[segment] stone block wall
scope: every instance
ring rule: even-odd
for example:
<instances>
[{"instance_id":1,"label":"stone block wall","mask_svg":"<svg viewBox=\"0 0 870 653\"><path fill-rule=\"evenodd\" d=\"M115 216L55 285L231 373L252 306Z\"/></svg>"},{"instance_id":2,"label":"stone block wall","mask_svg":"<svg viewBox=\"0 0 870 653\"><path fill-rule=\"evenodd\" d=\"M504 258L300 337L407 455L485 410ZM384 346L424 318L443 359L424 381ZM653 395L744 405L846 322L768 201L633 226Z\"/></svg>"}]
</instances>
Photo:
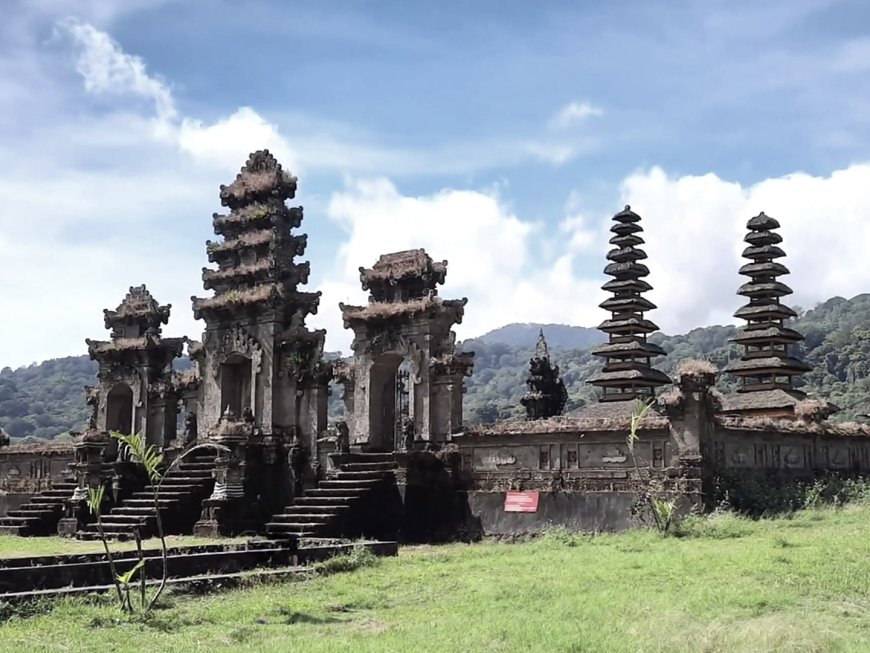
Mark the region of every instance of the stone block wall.
<instances>
[{"instance_id":1,"label":"stone block wall","mask_svg":"<svg viewBox=\"0 0 870 653\"><path fill-rule=\"evenodd\" d=\"M43 445L33 445L11 446L0 448L0 516L5 515L8 510L16 508L35 494L51 488L53 482L59 481L70 472L69 466L74 460L74 452L72 443L57 444L47 443Z\"/></svg>"}]
</instances>

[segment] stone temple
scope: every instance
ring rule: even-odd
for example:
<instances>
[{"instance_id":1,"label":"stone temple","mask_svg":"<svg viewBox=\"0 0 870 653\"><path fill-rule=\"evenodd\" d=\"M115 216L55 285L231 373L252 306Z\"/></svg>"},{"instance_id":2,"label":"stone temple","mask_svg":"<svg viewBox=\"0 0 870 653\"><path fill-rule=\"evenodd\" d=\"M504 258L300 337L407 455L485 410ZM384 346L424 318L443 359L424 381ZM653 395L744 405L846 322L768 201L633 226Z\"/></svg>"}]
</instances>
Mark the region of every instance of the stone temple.
<instances>
[{"instance_id":1,"label":"stone temple","mask_svg":"<svg viewBox=\"0 0 870 653\"><path fill-rule=\"evenodd\" d=\"M386 254L360 269L361 286L370 295L365 306L340 305L345 328L354 332L350 358L328 360L324 353L325 332L305 325L323 298L305 289L309 277L302 207L287 206L297 193L297 180L264 149L253 153L234 180L219 190L224 212L211 218L216 240L205 243L209 264L201 274L206 296L192 298L193 315L205 323L201 340L162 336L173 307L160 304L144 286L133 286L115 309L105 311L106 340L87 340L88 354L99 364L98 383L84 391L92 416L72 443L13 447L0 431L0 483L6 514L0 518L0 531L25 535L62 534L87 539L98 535L84 501L89 488L105 487L105 531L118 538L153 535L157 519L147 479L110 434L141 434L171 462L158 509L167 531L214 537L255 533L275 539L378 537L412 542L536 532L557 525L583 530L616 530L634 524L632 506L652 487L684 508L713 506L724 489L736 498L743 487L781 488L830 475L858 475L870 473L870 427L826 421L836 407L800 391L799 377L809 369L793 350L803 337L788 325L795 313L781 302L792 290L779 279L787 273L777 220L762 213L748 220L740 294L747 302L735 315L746 322L735 339L744 354L723 371L739 379L739 391L724 397L713 387L718 370L707 361L685 361L671 379L654 365L666 353L647 339L658 328L648 315L656 308L644 295L651 289L640 216L628 207L613 216L603 289L612 295L601 304L606 342L592 351L603 367L590 381L600 400L566 416L566 392L557 361L541 332L522 401L527 418L471 427L463 424L463 392L475 358L457 345L453 327L462 322L467 300L441 298L449 266L420 248ZM341 392L348 418L328 424L329 392ZM632 451L626 441L632 422L639 428ZM194 444L208 446L179 459Z\"/></svg>"}]
</instances>

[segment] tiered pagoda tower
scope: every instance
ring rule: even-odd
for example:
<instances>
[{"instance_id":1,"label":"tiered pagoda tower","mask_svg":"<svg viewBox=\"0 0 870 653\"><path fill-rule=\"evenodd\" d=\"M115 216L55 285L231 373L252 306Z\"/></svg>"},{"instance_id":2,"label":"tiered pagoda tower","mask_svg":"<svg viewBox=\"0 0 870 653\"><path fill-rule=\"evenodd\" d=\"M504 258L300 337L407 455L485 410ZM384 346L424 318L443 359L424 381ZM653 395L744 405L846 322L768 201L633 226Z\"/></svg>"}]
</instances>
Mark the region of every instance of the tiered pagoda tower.
<instances>
[{"instance_id":1,"label":"tiered pagoda tower","mask_svg":"<svg viewBox=\"0 0 870 653\"><path fill-rule=\"evenodd\" d=\"M344 382L346 403L351 407L350 436L354 443L376 450L394 450L407 436L402 429L412 429L417 440L443 442L462 429L462 395L464 391L464 377L470 375L473 367L473 354L456 351L452 326L461 322L467 300L444 300L439 297L437 287L445 282L447 261L435 262L422 248L382 255L371 268L360 268L362 287L370 293L368 305L364 306L340 305L345 327L354 330L354 361Z\"/></svg>"},{"instance_id":2,"label":"tiered pagoda tower","mask_svg":"<svg viewBox=\"0 0 870 653\"><path fill-rule=\"evenodd\" d=\"M779 222L763 212L747 221L749 231L744 240L748 245L742 255L751 261L740 268L739 273L751 279L738 289L738 294L747 298L748 302L735 313L735 317L745 319L747 323L732 340L745 348L740 360L729 365L725 370L740 378L739 392L753 392L775 390L793 391L795 378L809 370L809 366L791 355L790 349L793 344L803 340L803 335L785 325L787 320L796 317L796 312L781 303L781 298L792 293L792 289L777 279L790 271L776 259L785 257L785 252L778 246L782 239L776 231L780 226Z\"/></svg>"},{"instance_id":3,"label":"tiered pagoda tower","mask_svg":"<svg viewBox=\"0 0 870 653\"><path fill-rule=\"evenodd\" d=\"M172 362L182 354L186 338L162 338L161 329L169 320L171 305L159 305L144 285L131 288L116 310L104 310L105 327L111 330L111 339L107 341L86 340L90 357L99 363L99 388L88 389L89 403L95 408L90 428L99 431L116 431L127 434L144 433L149 444L162 447L175 436L178 399L172 381Z\"/></svg>"},{"instance_id":4,"label":"tiered pagoda tower","mask_svg":"<svg viewBox=\"0 0 870 653\"><path fill-rule=\"evenodd\" d=\"M542 329L537 343L535 354L530 360L530 373L527 381L528 391L521 399L521 403L525 408L528 420L545 419L557 416L563 413L568 397L564 383L560 376L559 365L553 366L550 358L549 349Z\"/></svg>"},{"instance_id":5,"label":"tiered pagoda tower","mask_svg":"<svg viewBox=\"0 0 870 653\"><path fill-rule=\"evenodd\" d=\"M212 429L223 414L247 421L259 434L282 436L290 441L300 437L305 447L312 447L326 425L327 371L321 360L325 331L308 331L304 319L317 311L320 293L302 292L298 287L308 282L309 263L294 260L304 253L308 236L292 232L302 224L303 207L287 207L285 201L294 198L298 180L284 170L267 149L254 152L231 184L220 187L220 200L230 213L213 215L213 228L221 240L207 243L208 261L217 264L217 269L203 268L204 289L215 291L210 298L192 298L194 317L205 319L206 327L202 343L193 346L201 376L201 404L197 422L202 430Z\"/></svg>"},{"instance_id":6,"label":"tiered pagoda tower","mask_svg":"<svg viewBox=\"0 0 870 653\"><path fill-rule=\"evenodd\" d=\"M652 367L651 360L666 353L660 347L647 341L647 335L659 329L656 324L644 317L645 312L657 307L641 295L652 288L643 278L649 275L649 269L641 261L648 257L639 246L645 242L639 234L643 231L640 223L641 217L626 206L624 210L614 215L611 230L615 235L608 241L615 247L605 256L609 262L603 272L613 278L601 287L606 290L614 295L599 306L613 314L597 328L608 335L608 342L594 349L591 354L605 358L603 371L587 382L602 389L599 401L626 401L653 396L657 387L671 383L667 375Z\"/></svg>"}]
</instances>

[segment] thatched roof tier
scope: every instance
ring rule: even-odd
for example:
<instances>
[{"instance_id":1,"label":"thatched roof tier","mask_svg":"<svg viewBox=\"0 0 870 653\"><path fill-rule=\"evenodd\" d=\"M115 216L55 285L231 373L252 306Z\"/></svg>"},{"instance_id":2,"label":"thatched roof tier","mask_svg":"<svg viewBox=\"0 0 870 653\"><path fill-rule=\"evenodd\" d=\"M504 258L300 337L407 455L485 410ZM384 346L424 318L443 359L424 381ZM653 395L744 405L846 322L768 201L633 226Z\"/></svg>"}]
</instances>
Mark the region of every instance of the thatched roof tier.
<instances>
[{"instance_id":1,"label":"thatched roof tier","mask_svg":"<svg viewBox=\"0 0 870 653\"><path fill-rule=\"evenodd\" d=\"M632 262L627 262L623 263L611 263L606 266L604 270L605 274L616 277L618 279L634 279L649 275L649 270L646 265Z\"/></svg>"},{"instance_id":2,"label":"thatched roof tier","mask_svg":"<svg viewBox=\"0 0 870 653\"><path fill-rule=\"evenodd\" d=\"M755 262L746 264L739 268L738 273L742 275L753 277L774 277L789 274L788 268L783 264L775 262Z\"/></svg>"},{"instance_id":3,"label":"thatched roof tier","mask_svg":"<svg viewBox=\"0 0 870 653\"><path fill-rule=\"evenodd\" d=\"M796 317L796 312L787 306L774 302L768 303L751 303L744 306L737 310L734 314L735 317L749 320L762 320L766 321L779 320L784 320Z\"/></svg>"},{"instance_id":4,"label":"thatched roof tier","mask_svg":"<svg viewBox=\"0 0 870 653\"><path fill-rule=\"evenodd\" d=\"M729 372L738 376L747 376L779 374L798 374L808 371L812 368L801 360L787 356L772 356L760 357L770 352L758 351L760 352L752 352L753 356L747 356L726 366L725 371Z\"/></svg>"},{"instance_id":5,"label":"thatched roof tier","mask_svg":"<svg viewBox=\"0 0 870 653\"><path fill-rule=\"evenodd\" d=\"M747 229L753 231L761 232L762 231L768 231L780 228L780 223L775 219L766 215L763 211L756 216L750 219L747 223Z\"/></svg>"},{"instance_id":6,"label":"thatched roof tier","mask_svg":"<svg viewBox=\"0 0 870 653\"><path fill-rule=\"evenodd\" d=\"M114 311L108 309L104 309L104 319L105 329L113 329L113 337L126 337L130 332L135 331L134 337L144 334L149 329L159 333L162 325L167 324L170 316L171 304L160 305L151 294L145 285L130 287L126 296Z\"/></svg>"},{"instance_id":7,"label":"thatched roof tier","mask_svg":"<svg viewBox=\"0 0 870 653\"><path fill-rule=\"evenodd\" d=\"M590 353L593 355L611 358L654 357L665 355L666 353L661 347L655 344L638 339L627 342L611 342L595 347Z\"/></svg>"},{"instance_id":8,"label":"thatched roof tier","mask_svg":"<svg viewBox=\"0 0 870 653\"><path fill-rule=\"evenodd\" d=\"M613 279L602 285L602 289L608 292L618 293L622 294L627 293L641 293L652 289L652 286L647 282L641 279Z\"/></svg>"},{"instance_id":9,"label":"thatched roof tier","mask_svg":"<svg viewBox=\"0 0 870 653\"><path fill-rule=\"evenodd\" d=\"M785 284L777 281L750 281L740 286L736 294L752 298L775 297L782 297L793 293L792 289Z\"/></svg>"},{"instance_id":10,"label":"thatched roof tier","mask_svg":"<svg viewBox=\"0 0 870 653\"><path fill-rule=\"evenodd\" d=\"M316 314L319 304L320 292L309 293L297 291L281 284L269 283L262 285L220 293L211 298L201 298L191 297L195 319L200 319L206 316L216 316L223 313L230 313L268 308L306 315Z\"/></svg>"},{"instance_id":11,"label":"thatched roof tier","mask_svg":"<svg viewBox=\"0 0 870 653\"><path fill-rule=\"evenodd\" d=\"M215 270L203 268L202 277L205 289L231 289L270 281L275 282L281 282L293 286L307 283L310 272L310 266L309 262L295 263L279 260L273 257L268 257L252 263Z\"/></svg>"},{"instance_id":12,"label":"thatched roof tier","mask_svg":"<svg viewBox=\"0 0 870 653\"><path fill-rule=\"evenodd\" d=\"M657 331L659 327L651 321L643 318L637 317L622 318L616 315L614 319L606 320L599 325L598 329L609 334L620 335L624 334L631 335L651 333Z\"/></svg>"},{"instance_id":13,"label":"thatched roof tier","mask_svg":"<svg viewBox=\"0 0 870 653\"><path fill-rule=\"evenodd\" d=\"M227 186L221 185L220 190L221 203L233 209L255 202L264 202L271 199L276 199L282 201L294 198L298 180L292 175L284 171L282 167L267 150L260 150L251 154L245 165L232 183Z\"/></svg>"},{"instance_id":14,"label":"thatched roof tier","mask_svg":"<svg viewBox=\"0 0 870 653\"><path fill-rule=\"evenodd\" d=\"M780 409L793 409L795 405L807 397L803 392L792 389L769 389L753 392L740 392L722 396L721 402L721 414L763 411L767 409L775 410Z\"/></svg>"},{"instance_id":15,"label":"thatched roof tier","mask_svg":"<svg viewBox=\"0 0 870 653\"><path fill-rule=\"evenodd\" d=\"M618 263L629 263L639 261L647 258L647 254L642 250L638 249L633 246L628 246L610 250L606 255L606 259Z\"/></svg>"},{"instance_id":16,"label":"thatched roof tier","mask_svg":"<svg viewBox=\"0 0 870 653\"><path fill-rule=\"evenodd\" d=\"M622 401L613 401L605 403L591 403L569 412L566 417L574 419L629 419L636 411L638 404L638 400L624 400ZM647 417L663 417L654 404L645 413Z\"/></svg>"},{"instance_id":17,"label":"thatched roof tier","mask_svg":"<svg viewBox=\"0 0 870 653\"><path fill-rule=\"evenodd\" d=\"M636 234L628 234L624 235L616 235L610 238L608 242L613 245L620 248L635 247L644 244L644 239Z\"/></svg>"},{"instance_id":18,"label":"thatched roof tier","mask_svg":"<svg viewBox=\"0 0 870 653\"><path fill-rule=\"evenodd\" d=\"M625 205L624 210L614 215L612 219L618 223L635 223L640 222L641 218L638 214L632 211L629 205Z\"/></svg>"},{"instance_id":19,"label":"thatched roof tier","mask_svg":"<svg viewBox=\"0 0 870 653\"><path fill-rule=\"evenodd\" d=\"M782 238L780 234L770 231L751 231L745 236L744 241L751 245L756 246L775 245L782 242Z\"/></svg>"},{"instance_id":20,"label":"thatched roof tier","mask_svg":"<svg viewBox=\"0 0 870 653\"><path fill-rule=\"evenodd\" d=\"M417 299L430 294L437 294L437 286L443 284L446 277L447 261L435 262L422 248L381 255L376 263L370 268L360 267L360 277L363 289L370 291L371 299L378 302L395 301L403 301L409 299Z\"/></svg>"},{"instance_id":21,"label":"thatched roof tier","mask_svg":"<svg viewBox=\"0 0 870 653\"><path fill-rule=\"evenodd\" d=\"M610 298L599 304L602 309L616 313L641 313L645 311L655 309L656 305L644 298L636 295L630 295L626 296L618 296Z\"/></svg>"},{"instance_id":22,"label":"thatched roof tier","mask_svg":"<svg viewBox=\"0 0 870 653\"><path fill-rule=\"evenodd\" d=\"M449 314L455 323L461 323L467 299L453 300L444 300L437 296L432 296L401 302L371 302L365 306L339 305L346 328L351 328L354 323L388 321L394 319L408 319L431 311Z\"/></svg>"},{"instance_id":23,"label":"thatched roof tier","mask_svg":"<svg viewBox=\"0 0 870 653\"><path fill-rule=\"evenodd\" d=\"M742 256L749 259L758 260L768 260L785 257L785 253L781 248L774 245L764 245L762 246L750 246L744 249Z\"/></svg>"},{"instance_id":24,"label":"thatched roof tier","mask_svg":"<svg viewBox=\"0 0 870 653\"><path fill-rule=\"evenodd\" d=\"M767 327L755 328L755 325L742 328L738 331L737 335L731 338L731 341L739 344L752 345L764 342L787 343L798 342L803 340L804 336L798 332L792 329L775 324Z\"/></svg>"},{"instance_id":25,"label":"thatched roof tier","mask_svg":"<svg viewBox=\"0 0 870 653\"><path fill-rule=\"evenodd\" d=\"M643 367L638 365L633 369L625 369L610 371L603 371L593 376L588 383L598 386L624 386L629 382L631 386L646 386L657 387L663 385L670 384L671 380L667 375L656 369L647 366ZM614 367L620 364L616 363Z\"/></svg>"}]
</instances>

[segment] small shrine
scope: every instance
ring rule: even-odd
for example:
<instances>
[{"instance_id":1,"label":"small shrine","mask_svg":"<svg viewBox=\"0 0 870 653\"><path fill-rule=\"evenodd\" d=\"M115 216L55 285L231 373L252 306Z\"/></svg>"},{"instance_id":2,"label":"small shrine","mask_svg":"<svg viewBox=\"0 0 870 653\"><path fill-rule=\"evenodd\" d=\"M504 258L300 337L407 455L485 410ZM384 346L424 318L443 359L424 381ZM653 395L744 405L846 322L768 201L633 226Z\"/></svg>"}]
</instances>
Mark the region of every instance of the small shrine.
<instances>
[{"instance_id":1,"label":"small shrine","mask_svg":"<svg viewBox=\"0 0 870 653\"><path fill-rule=\"evenodd\" d=\"M559 366L552 365L548 346L542 329L536 345L535 355L530 359L530 373L527 381L528 391L521 399L521 403L526 410L527 420L548 419L562 414L565 408L568 395L563 381L560 376Z\"/></svg>"},{"instance_id":2,"label":"small shrine","mask_svg":"<svg viewBox=\"0 0 870 653\"><path fill-rule=\"evenodd\" d=\"M390 451L406 447L409 440L428 442L444 442L462 429L462 399L465 378L473 369L473 354L457 352L452 326L461 322L467 300L445 300L438 296L437 286L445 282L447 261L435 262L422 248L382 255L371 268L359 268L362 287L370 293L368 305L362 306L340 305L345 327L354 330L353 361L343 378L345 402L350 416L350 442L374 450Z\"/></svg>"},{"instance_id":3,"label":"small shrine","mask_svg":"<svg viewBox=\"0 0 870 653\"><path fill-rule=\"evenodd\" d=\"M646 312L657 307L642 295L653 288L642 278L649 275L648 267L640 262L648 257L639 246L645 242L639 234L643 231L640 223L641 217L627 206L614 216L611 231L614 235L608 242L615 247L606 254L608 262L603 273L614 278L602 285L603 290L613 293L612 297L601 303L600 307L612 313L611 317L597 327L608 336L608 342L593 349L592 354L606 359L602 371L587 382L601 389L599 401L629 401L652 398L656 388L671 383L667 375L651 366L651 359L666 354L658 345L648 342L647 335L659 329L657 325L645 317Z\"/></svg>"},{"instance_id":4,"label":"small shrine","mask_svg":"<svg viewBox=\"0 0 870 653\"><path fill-rule=\"evenodd\" d=\"M161 334L162 326L169 321L171 305L160 305L144 285L131 288L116 310L104 310L105 327L112 332L109 341L86 340L90 358L98 362L99 388L88 388L87 400L93 412L89 428L98 431L115 431L125 434L144 433L149 444L162 447L175 437L178 402L172 378L172 365L174 360L182 355L186 338L164 338Z\"/></svg>"}]
</instances>

